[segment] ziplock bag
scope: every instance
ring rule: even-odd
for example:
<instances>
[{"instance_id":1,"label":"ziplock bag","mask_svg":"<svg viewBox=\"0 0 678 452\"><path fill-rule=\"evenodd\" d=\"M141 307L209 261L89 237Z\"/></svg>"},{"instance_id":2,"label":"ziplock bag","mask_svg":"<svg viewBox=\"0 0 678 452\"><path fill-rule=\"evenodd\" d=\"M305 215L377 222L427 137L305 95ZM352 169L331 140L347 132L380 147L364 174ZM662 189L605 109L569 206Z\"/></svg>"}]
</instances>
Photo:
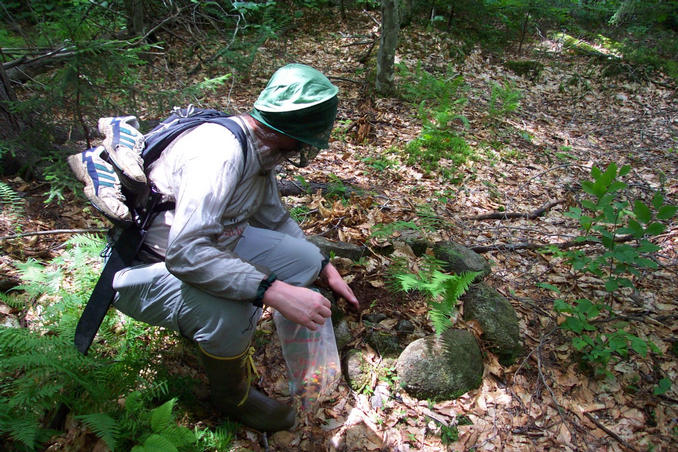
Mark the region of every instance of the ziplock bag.
<instances>
[{"instance_id":1,"label":"ziplock bag","mask_svg":"<svg viewBox=\"0 0 678 452\"><path fill-rule=\"evenodd\" d=\"M281 344L283 354L288 370L290 393L300 398L302 410L311 411L316 409L321 399L333 390L341 375L340 364L331 318L327 318L323 326L316 331L312 331L285 318L278 312L274 310L273 317Z\"/></svg>"}]
</instances>

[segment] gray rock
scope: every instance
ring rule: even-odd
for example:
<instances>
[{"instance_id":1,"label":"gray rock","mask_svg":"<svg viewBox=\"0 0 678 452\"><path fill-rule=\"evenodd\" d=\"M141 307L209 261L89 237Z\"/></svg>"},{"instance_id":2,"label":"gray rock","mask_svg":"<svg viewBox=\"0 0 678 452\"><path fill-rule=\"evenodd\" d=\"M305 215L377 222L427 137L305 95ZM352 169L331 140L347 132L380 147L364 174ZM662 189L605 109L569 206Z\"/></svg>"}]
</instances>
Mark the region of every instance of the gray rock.
<instances>
[{"instance_id":1,"label":"gray rock","mask_svg":"<svg viewBox=\"0 0 678 452\"><path fill-rule=\"evenodd\" d=\"M450 241L446 242L438 242L433 246L433 251L436 258L444 262L443 266L445 270L457 274L464 272L482 272L475 280L479 280L486 276L491 272L490 266L486 259L468 248Z\"/></svg>"},{"instance_id":2,"label":"gray rock","mask_svg":"<svg viewBox=\"0 0 678 452\"><path fill-rule=\"evenodd\" d=\"M344 257L353 260L358 260L363 254L363 248L357 245L344 242L340 242L332 241L318 235L307 236L308 241L316 245L327 256L333 255L335 256Z\"/></svg>"},{"instance_id":3,"label":"gray rock","mask_svg":"<svg viewBox=\"0 0 678 452\"><path fill-rule=\"evenodd\" d=\"M390 396L390 392L387 386L383 384L378 384L374 390L372 397L370 397L370 403L373 410L383 409Z\"/></svg>"},{"instance_id":4,"label":"gray rock","mask_svg":"<svg viewBox=\"0 0 678 452\"><path fill-rule=\"evenodd\" d=\"M522 351L520 339L518 319L515 310L508 300L493 288L484 283L479 283L472 285L462 297L464 312L464 319L477 321L483 332L481 338L491 351L497 355L501 364L509 366Z\"/></svg>"},{"instance_id":5,"label":"gray rock","mask_svg":"<svg viewBox=\"0 0 678 452\"><path fill-rule=\"evenodd\" d=\"M334 325L334 331L337 348L340 352L353 338L352 334L349 328L348 323L346 319L343 319Z\"/></svg>"},{"instance_id":6,"label":"gray rock","mask_svg":"<svg viewBox=\"0 0 678 452\"><path fill-rule=\"evenodd\" d=\"M400 236L393 241L400 241L410 246L413 252L417 257L421 256L425 253L427 248L431 246L431 243L425 239L422 235L420 231L407 229L400 232Z\"/></svg>"},{"instance_id":7,"label":"gray rock","mask_svg":"<svg viewBox=\"0 0 678 452\"><path fill-rule=\"evenodd\" d=\"M367 343L373 347L381 356L388 357L394 357L401 353L403 349L399 342L395 331L385 331L374 329L367 335L366 339Z\"/></svg>"},{"instance_id":8,"label":"gray rock","mask_svg":"<svg viewBox=\"0 0 678 452\"><path fill-rule=\"evenodd\" d=\"M364 314L363 319L374 324L376 324L386 319L388 319L387 318L386 314L377 312L377 313Z\"/></svg>"},{"instance_id":9,"label":"gray rock","mask_svg":"<svg viewBox=\"0 0 678 452\"><path fill-rule=\"evenodd\" d=\"M398 322L396 329L397 333L402 334L408 334L413 333L415 329L413 324L408 320L404 319L403 319Z\"/></svg>"},{"instance_id":10,"label":"gray rock","mask_svg":"<svg viewBox=\"0 0 678 452\"><path fill-rule=\"evenodd\" d=\"M431 336L414 341L403 351L397 361L396 368L400 381L401 387L409 394L417 399L449 400L454 399L473 389L477 388L481 385L483 370L483 358L479 347L473 335L466 330L448 329L439 338Z\"/></svg>"},{"instance_id":11,"label":"gray rock","mask_svg":"<svg viewBox=\"0 0 678 452\"><path fill-rule=\"evenodd\" d=\"M371 382L371 365L365 359L361 350L353 349L347 352L344 362L345 369L344 370L347 382L352 389L358 391Z\"/></svg>"}]
</instances>

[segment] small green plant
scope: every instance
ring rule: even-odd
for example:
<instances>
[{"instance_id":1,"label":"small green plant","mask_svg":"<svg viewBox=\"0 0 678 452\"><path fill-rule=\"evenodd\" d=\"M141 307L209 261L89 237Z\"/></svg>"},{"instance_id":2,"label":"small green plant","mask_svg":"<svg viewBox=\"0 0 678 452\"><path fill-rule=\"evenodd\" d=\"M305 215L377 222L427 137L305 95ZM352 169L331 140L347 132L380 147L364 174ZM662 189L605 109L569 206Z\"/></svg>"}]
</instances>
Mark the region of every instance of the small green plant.
<instances>
[{"instance_id":1,"label":"small green plant","mask_svg":"<svg viewBox=\"0 0 678 452\"><path fill-rule=\"evenodd\" d=\"M448 445L458 441L459 437L459 433L458 429L456 425L444 426L446 425L441 425L441 441L443 445Z\"/></svg>"},{"instance_id":2,"label":"small green plant","mask_svg":"<svg viewBox=\"0 0 678 452\"><path fill-rule=\"evenodd\" d=\"M2 299L26 313L39 303L40 315L25 328L0 327L0 441L11 450L21 449L36 450L56 433L49 425L61 405L68 407L73 417L102 439L111 450L130 450L134 445L147 446L170 443L175 448L188 444L189 435L184 429L165 421L173 403L151 410L158 403L168 399L168 379L163 368L147 372L157 350L156 340L161 342L167 339L161 334L151 335L154 339L141 341L139 337L147 337L151 327L129 320L120 335L121 317L112 309L104 320L98 336L101 340L94 343L90 355L82 356L73 345L72 336L81 311L97 278L99 255L104 245L103 240L90 236L76 236L67 242L65 251L48 265L32 260L15 264L23 283ZM103 350L105 358L97 357ZM170 446L161 450L173 450Z\"/></svg>"},{"instance_id":3,"label":"small green plant","mask_svg":"<svg viewBox=\"0 0 678 452\"><path fill-rule=\"evenodd\" d=\"M379 238L388 238L392 236L395 232L409 229L414 230L420 230L419 226L415 223L411 221L398 221L391 223L382 223L376 224L372 227L372 231L370 237Z\"/></svg>"},{"instance_id":4,"label":"small green plant","mask_svg":"<svg viewBox=\"0 0 678 452\"><path fill-rule=\"evenodd\" d=\"M14 230L17 232L21 232L21 224L18 220L24 215L25 202L14 189L4 182L0 181L0 213L6 216L7 221L14 224Z\"/></svg>"},{"instance_id":5,"label":"small green plant","mask_svg":"<svg viewBox=\"0 0 678 452\"><path fill-rule=\"evenodd\" d=\"M345 200L349 198L348 192L348 188L340 178L334 173L330 173L328 176L329 180L327 187L327 198L339 198Z\"/></svg>"},{"instance_id":6,"label":"small green plant","mask_svg":"<svg viewBox=\"0 0 678 452\"><path fill-rule=\"evenodd\" d=\"M305 220L307 216L311 213L311 209L305 205L297 206L289 210L290 215L297 223L302 224Z\"/></svg>"},{"instance_id":7,"label":"small green plant","mask_svg":"<svg viewBox=\"0 0 678 452\"><path fill-rule=\"evenodd\" d=\"M362 159L368 166L377 171L384 171L390 168L393 168L397 166L397 161L384 156L380 156L378 157L366 157Z\"/></svg>"},{"instance_id":8,"label":"small green plant","mask_svg":"<svg viewBox=\"0 0 678 452\"><path fill-rule=\"evenodd\" d=\"M456 313L456 305L459 298L464 293L479 274L478 272L465 272L459 275L454 275L443 273L438 268L422 270L418 274L406 273L400 273L395 275L399 288L406 292L415 290L424 294L430 307L429 315L432 322L435 333L439 336L448 328L452 326L452 320Z\"/></svg>"},{"instance_id":9,"label":"small green plant","mask_svg":"<svg viewBox=\"0 0 678 452\"><path fill-rule=\"evenodd\" d=\"M603 300L595 302L585 298L578 299L573 302L559 299L554 302L554 309L566 317L559 327L574 334L571 345L581 354L583 363L592 367L597 375L610 376L609 365L619 359L629 359L631 350L644 358L649 351L659 353L658 348L650 341L641 338L633 333L631 324L615 320L615 313L612 308L615 293L624 290L635 290L634 280L642 276L643 272L656 269L657 265L651 255L660 249L650 241L651 237L661 234L666 228L661 221L670 219L676 214L677 208L665 203L663 195L655 193L649 205L639 199L631 200L626 194L627 184L619 180L631 171L629 165L619 169L613 162L603 171L594 166L591 171L592 180L582 181L582 188L591 198L581 200L581 207L571 207L566 215L576 220L583 234L575 240L603 246L604 252L591 254L580 250L555 251L557 255L563 256L577 275L589 273L604 281L604 288L608 294ZM597 320L605 319L612 320L606 327ZM620 242L620 237L626 237L627 243ZM541 286L550 289L555 289L550 284Z\"/></svg>"},{"instance_id":10,"label":"small green plant","mask_svg":"<svg viewBox=\"0 0 678 452\"><path fill-rule=\"evenodd\" d=\"M227 422L214 430L208 429L195 429L195 436L197 440L197 449L202 451L209 450L224 451L229 450L237 432L238 426L236 423Z\"/></svg>"},{"instance_id":11,"label":"small green plant","mask_svg":"<svg viewBox=\"0 0 678 452\"><path fill-rule=\"evenodd\" d=\"M489 114L492 119L507 115L516 111L519 107L522 94L512 83L506 82L502 85L495 83L491 83L491 93L489 105Z\"/></svg>"},{"instance_id":12,"label":"small green plant","mask_svg":"<svg viewBox=\"0 0 678 452\"><path fill-rule=\"evenodd\" d=\"M414 72L410 72L405 65L401 64L397 68L402 77L409 79L408 83L403 83L402 94L405 99L418 103L420 116L423 124L420 136L408 143L405 147L407 165L417 165L427 173L439 172L445 177L454 181L458 179L457 174L458 168L474 154L464 139L451 125L457 123L464 128L469 126L467 118L461 113L468 100L463 94L467 87L461 74L436 76L424 70L419 63ZM439 164L441 159L450 160L450 166L446 167ZM447 72L452 73L451 66Z\"/></svg>"},{"instance_id":13,"label":"small green plant","mask_svg":"<svg viewBox=\"0 0 678 452\"><path fill-rule=\"evenodd\" d=\"M380 373L379 380L383 381L388 384L392 388L396 388L399 380L395 367L386 367Z\"/></svg>"}]
</instances>

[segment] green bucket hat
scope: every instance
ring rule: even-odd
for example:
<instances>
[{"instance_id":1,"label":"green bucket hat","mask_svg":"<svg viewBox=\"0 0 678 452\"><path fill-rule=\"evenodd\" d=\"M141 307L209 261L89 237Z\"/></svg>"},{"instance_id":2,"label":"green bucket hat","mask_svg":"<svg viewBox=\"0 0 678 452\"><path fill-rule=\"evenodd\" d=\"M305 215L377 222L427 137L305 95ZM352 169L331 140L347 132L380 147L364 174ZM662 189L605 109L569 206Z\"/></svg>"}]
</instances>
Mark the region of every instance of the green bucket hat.
<instances>
[{"instance_id":1,"label":"green bucket hat","mask_svg":"<svg viewBox=\"0 0 678 452\"><path fill-rule=\"evenodd\" d=\"M273 75L255 103L251 115L256 119L269 127L290 137L312 146L320 148L327 148L330 135L336 115L338 102L337 96L338 88L331 83L322 73L309 66L301 64L289 64L277 70Z\"/></svg>"}]
</instances>

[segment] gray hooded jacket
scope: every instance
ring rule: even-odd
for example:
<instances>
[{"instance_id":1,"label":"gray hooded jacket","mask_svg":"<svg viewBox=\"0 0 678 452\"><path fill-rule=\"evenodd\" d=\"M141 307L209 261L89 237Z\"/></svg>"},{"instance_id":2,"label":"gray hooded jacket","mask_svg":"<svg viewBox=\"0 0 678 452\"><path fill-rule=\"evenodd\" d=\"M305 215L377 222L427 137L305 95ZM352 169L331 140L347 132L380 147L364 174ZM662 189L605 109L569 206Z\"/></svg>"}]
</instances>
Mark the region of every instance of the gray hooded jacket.
<instances>
[{"instance_id":1,"label":"gray hooded jacket","mask_svg":"<svg viewBox=\"0 0 678 452\"><path fill-rule=\"evenodd\" d=\"M246 132L248 144L248 154L246 159L239 143L230 131L216 124L206 123L184 133L175 139L150 167L149 179L163 195L176 202L176 210L160 213L146 235L145 245L164 258L168 271L181 280L215 296L232 299L254 300L260 283L270 275L268 269L258 268L236 256L233 251L242 231L249 225L275 230L303 239L304 234L282 204L277 187L274 168L282 159L280 153L265 147L252 133L246 122L240 117L233 117Z\"/></svg>"}]
</instances>

